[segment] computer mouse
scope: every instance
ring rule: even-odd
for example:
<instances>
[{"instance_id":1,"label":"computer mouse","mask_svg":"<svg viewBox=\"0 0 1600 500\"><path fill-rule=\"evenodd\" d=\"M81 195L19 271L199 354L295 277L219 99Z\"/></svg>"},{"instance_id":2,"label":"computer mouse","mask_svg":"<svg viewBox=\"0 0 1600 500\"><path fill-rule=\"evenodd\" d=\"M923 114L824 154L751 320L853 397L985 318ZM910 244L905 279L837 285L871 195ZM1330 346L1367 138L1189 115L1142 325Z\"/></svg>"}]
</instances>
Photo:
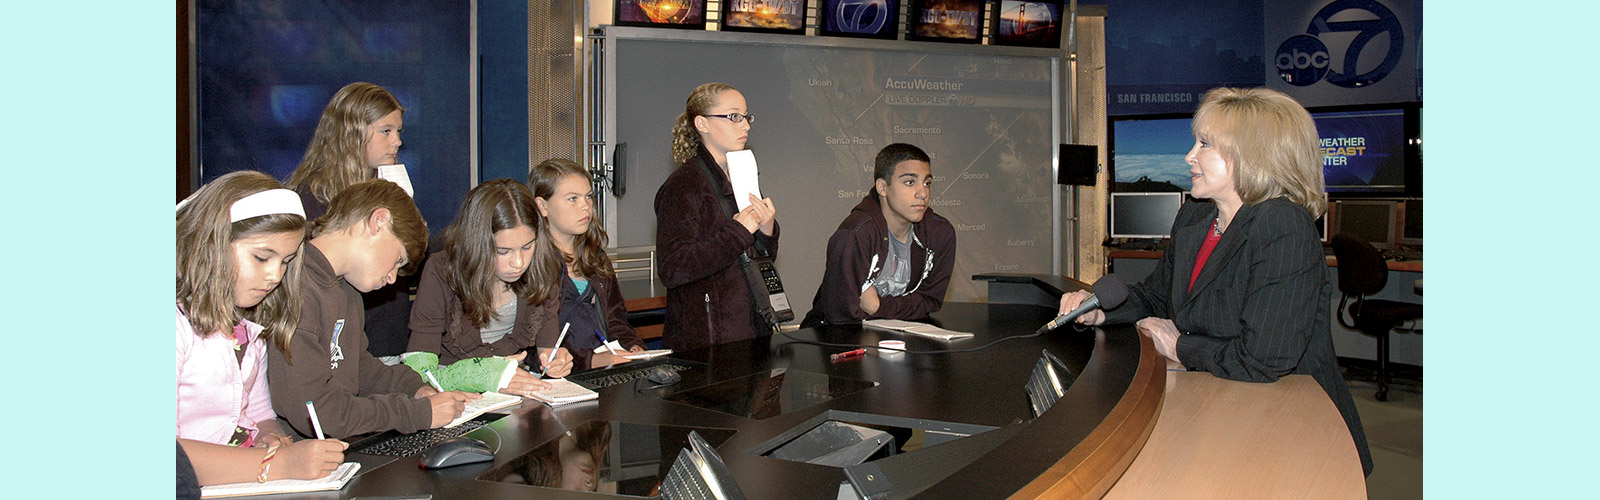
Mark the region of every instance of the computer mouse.
<instances>
[{"instance_id":1,"label":"computer mouse","mask_svg":"<svg viewBox=\"0 0 1600 500\"><path fill-rule=\"evenodd\" d=\"M659 385L670 385L678 383L682 380L681 376L676 372L661 366L651 367L646 376L647 380Z\"/></svg>"},{"instance_id":2,"label":"computer mouse","mask_svg":"<svg viewBox=\"0 0 1600 500\"><path fill-rule=\"evenodd\" d=\"M481 462L490 461L494 459L493 451L487 444L480 440L464 436L460 436L439 442L431 446L419 456L419 467L426 469L434 469Z\"/></svg>"}]
</instances>

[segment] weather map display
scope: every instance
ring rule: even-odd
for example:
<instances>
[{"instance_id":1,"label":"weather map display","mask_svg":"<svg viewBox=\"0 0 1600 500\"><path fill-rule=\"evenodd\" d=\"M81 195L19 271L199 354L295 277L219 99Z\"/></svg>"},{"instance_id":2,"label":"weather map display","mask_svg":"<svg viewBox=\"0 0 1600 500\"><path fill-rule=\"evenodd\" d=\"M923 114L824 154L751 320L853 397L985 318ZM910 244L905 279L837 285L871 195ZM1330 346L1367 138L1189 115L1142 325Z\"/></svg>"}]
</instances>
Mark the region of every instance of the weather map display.
<instances>
[{"instance_id":1,"label":"weather map display","mask_svg":"<svg viewBox=\"0 0 1600 500\"><path fill-rule=\"evenodd\" d=\"M607 78L616 84L608 144L627 142L628 186L648 186L617 200L614 235L620 247L653 245L655 232L653 193L675 166L670 159L670 130L690 91L704 82L720 81L738 88L759 120L750 130L748 145L758 161L762 194L774 200L782 230L778 266L802 313L821 280L827 238L873 185L873 161L878 150L896 141L914 144L932 155L933 183L929 207L955 225L958 240L954 277L989 272L1047 272L1051 269L1053 197L1056 185L1052 163L1057 146L1052 97L1057 92L1055 59L1045 56L999 55L1005 51L984 47L952 46L952 52L829 46L824 38L799 38L797 43L699 43L644 33L609 41L616 71ZM953 278L946 300L978 300L988 294L981 284ZM773 40L778 36L739 34Z\"/></svg>"}]
</instances>

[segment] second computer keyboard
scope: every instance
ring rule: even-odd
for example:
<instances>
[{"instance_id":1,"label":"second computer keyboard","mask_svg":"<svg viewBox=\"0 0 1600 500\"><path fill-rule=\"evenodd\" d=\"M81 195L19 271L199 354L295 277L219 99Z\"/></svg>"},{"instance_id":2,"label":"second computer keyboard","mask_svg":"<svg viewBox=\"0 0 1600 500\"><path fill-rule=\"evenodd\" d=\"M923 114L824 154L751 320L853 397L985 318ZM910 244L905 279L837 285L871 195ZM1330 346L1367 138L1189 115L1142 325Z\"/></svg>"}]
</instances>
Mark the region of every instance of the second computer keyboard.
<instances>
[{"instance_id":1,"label":"second computer keyboard","mask_svg":"<svg viewBox=\"0 0 1600 500\"><path fill-rule=\"evenodd\" d=\"M418 455L434 444L452 438L465 434L487 424L504 415L484 415L475 419L466 421L454 427L427 429L411 434L385 433L394 435L367 443L358 443L350 448L347 452L396 457L409 457Z\"/></svg>"},{"instance_id":2,"label":"second computer keyboard","mask_svg":"<svg viewBox=\"0 0 1600 500\"><path fill-rule=\"evenodd\" d=\"M686 364L681 364L664 361L656 361L634 366L624 365L615 369L569 375L567 379L595 389L632 382L647 377L654 368L661 367L674 372L681 372L692 367Z\"/></svg>"}]
</instances>

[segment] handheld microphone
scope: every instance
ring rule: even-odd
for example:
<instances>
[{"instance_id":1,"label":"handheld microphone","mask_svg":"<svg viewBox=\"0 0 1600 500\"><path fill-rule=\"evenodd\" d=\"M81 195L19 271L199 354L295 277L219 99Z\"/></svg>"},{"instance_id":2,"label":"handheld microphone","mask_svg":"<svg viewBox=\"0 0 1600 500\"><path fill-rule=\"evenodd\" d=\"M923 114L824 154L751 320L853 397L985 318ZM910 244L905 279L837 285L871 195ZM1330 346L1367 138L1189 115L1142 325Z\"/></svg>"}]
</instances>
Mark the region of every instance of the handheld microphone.
<instances>
[{"instance_id":1,"label":"handheld microphone","mask_svg":"<svg viewBox=\"0 0 1600 500\"><path fill-rule=\"evenodd\" d=\"M1092 286L1093 294L1076 308L1055 318L1041 328L1041 331L1053 330L1097 308L1110 309L1121 305L1127 298L1128 290L1124 280L1118 275L1112 274L1103 277Z\"/></svg>"}]
</instances>

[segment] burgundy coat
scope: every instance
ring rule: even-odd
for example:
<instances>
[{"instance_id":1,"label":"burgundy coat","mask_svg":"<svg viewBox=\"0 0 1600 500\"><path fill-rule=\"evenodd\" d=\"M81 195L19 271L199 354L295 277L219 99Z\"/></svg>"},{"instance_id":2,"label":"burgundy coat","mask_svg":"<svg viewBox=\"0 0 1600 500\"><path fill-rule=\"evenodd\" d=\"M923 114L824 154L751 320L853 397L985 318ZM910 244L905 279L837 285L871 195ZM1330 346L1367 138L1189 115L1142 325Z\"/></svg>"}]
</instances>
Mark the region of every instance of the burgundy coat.
<instances>
[{"instance_id":1,"label":"burgundy coat","mask_svg":"<svg viewBox=\"0 0 1600 500\"><path fill-rule=\"evenodd\" d=\"M758 230L753 234L724 211L720 203L733 201L732 185L702 145L698 154L672 172L656 193L655 210L657 217L656 239L659 278L667 288L663 341L666 347L679 351L751 338L770 333L755 308L739 255L753 248L755 242L760 241L773 255L777 254L780 231L775 221L773 234L769 237ZM705 165L718 175L709 176Z\"/></svg>"}]
</instances>

